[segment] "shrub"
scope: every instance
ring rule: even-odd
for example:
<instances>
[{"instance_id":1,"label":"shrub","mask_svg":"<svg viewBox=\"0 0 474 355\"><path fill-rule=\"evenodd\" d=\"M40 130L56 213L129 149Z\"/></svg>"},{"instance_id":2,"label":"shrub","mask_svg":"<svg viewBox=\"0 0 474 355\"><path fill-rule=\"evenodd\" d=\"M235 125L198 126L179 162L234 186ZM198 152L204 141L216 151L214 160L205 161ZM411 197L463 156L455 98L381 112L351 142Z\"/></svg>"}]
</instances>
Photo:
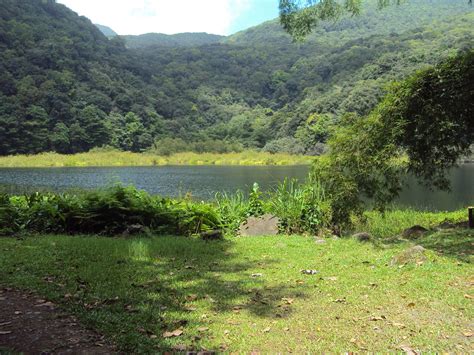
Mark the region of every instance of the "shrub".
<instances>
[{"instance_id":1,"label":"shrub","mask_svg":"<svg viewBox=\"0 0 474 355\"><path fill-rule=\"evenodd\" d=\"M137 233L146 230L157 233L181 235L189 235L212 229L220 229L222 225L219 215L215 208L209 204L180 200L174 200L150 195L133 187L115 186L104 190L73 195L69 194L37 193L20 196L0 195L0 234L11 234L21 232L48 233L89 234L114 235L125 233Z\"/></svg>"},{"instance_id":2,"label":"shrub","mask_svg":"<svg viewBox=\"0 0 474 355\"><path fill-rule=\"evenodd\" d=\"M317 181L304 184L299 184L297 180L293 179L291 180L285 179L285 181L279 185L276 191L269 197L269 208L271 212L280 218L282 231L287 234L306 233L314 234L326 227L328 227L331 220L331 204L326 198L323 187Z\"/></svg>"},{"instance_id":3,"label":"shrub","mask_svg":"<svg viewBox=\"0 0 474 355\"><path fill-rule=\"evenodd\" d=\"M237 231L241 223L245 221L248 216L249 206L249 202L242 191L238 191L232 194L229 194L225 192L221 193L217 193L215 196L215 201L216 207L221 217L222 222L225 227L229 232L233 233Z\"/></svg>"}]
</instances>

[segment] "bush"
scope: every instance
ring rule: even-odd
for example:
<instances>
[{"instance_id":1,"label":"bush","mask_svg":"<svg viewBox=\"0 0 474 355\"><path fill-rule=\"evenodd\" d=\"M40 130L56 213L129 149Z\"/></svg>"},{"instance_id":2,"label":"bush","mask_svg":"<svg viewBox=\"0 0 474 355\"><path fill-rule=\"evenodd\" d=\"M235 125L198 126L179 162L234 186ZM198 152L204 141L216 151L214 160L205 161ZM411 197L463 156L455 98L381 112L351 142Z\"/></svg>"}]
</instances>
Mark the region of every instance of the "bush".
<instances>
[{"instance_id":1,"label":"bush","mask_svg":"<svg viewBox=\"0 0 474 355\"><path fill-rule=\"evenodd\" d=\"M291 234L305 233L316 234L322 229L328 227L331 220L331 204L326 198L323 187L317 182L300 184L294 179L290 180L286 179L269 198L269 211L279 217L281 221L281 228L284 233Z\"/></svg>"},{"instance_id":2,"label":"bush","mask_svg":"<svg viewBox=\"0 0 474 355\"><path fill-rule=\"evenodd\" d=\"M155 233L181 235L189 235L208 230L221 228L222 224L218 213L212 205L181 200L174 200L150 195L133 187L114 186L105 190L74 195L66 194L41 193L19 196L0 195L0 234L6 235L22 232L45 233L88 234L115 235L126 233L138 233L147 230Z\"/></svg>"},{"instance_id":3,"label":"bush","mask_svg":"<svg viewBox=\"0 0 474 355\"><path fill-rule=\"evenodd\" d=\"M217 193L215 197L215 201L217 209L221 217L222 222L226 229L232 233L236 232L239 228L240 224L244 222L248 216L249 206L249 202L244 195L243 191L238 191L232 194L225 193Z\"/></svg>"},{"instance_id":4,"label":"bush","mask_svg":"<svg viewBox=\"0 0 474 355\"><path fill-rule=\"evenodd\" d=\"M273 154L278 153L287 153L297 155L301 155L305 153L305 148L301 145L297 139L288 137L277 139L271 141L267 143L263 149L263 151L268 152Z\"/></svg>"},{"instance_id":5,"label":"bush","mask_svg":"<svg viewBox=\"0 0 474 355\"><path fill-rule=\"evenodd\" d=\"M152 153L163 156L168 156L177 153L189 152L202 153L229 153L234 152L238 153L243 151L243 145L238 142L208 139L192 142L186 142L180 138L164 138L156 141L150 151Z\"/></svg>"}]
</instances>

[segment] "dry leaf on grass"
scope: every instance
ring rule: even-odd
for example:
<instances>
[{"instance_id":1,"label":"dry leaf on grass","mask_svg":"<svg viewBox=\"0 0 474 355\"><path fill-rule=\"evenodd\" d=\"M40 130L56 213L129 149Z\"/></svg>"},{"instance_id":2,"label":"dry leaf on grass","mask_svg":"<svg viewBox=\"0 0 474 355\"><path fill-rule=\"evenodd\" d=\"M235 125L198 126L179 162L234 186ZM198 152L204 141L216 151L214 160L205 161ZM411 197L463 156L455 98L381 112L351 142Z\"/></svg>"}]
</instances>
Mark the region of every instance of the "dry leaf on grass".
<instances>
[{"instance_id":1,"label":"dry leaf on grass","mask_svg":"<svg viewBox=\"0 0 474 355\"><path fill-rule=\"evenodd\" d=\"M183 334L183 330L179 329L177 329L171 332L167 332L163 333L163 337L165 338L169 338L181 336Z\"/></svg>"},{"instance_id":2,"label":"dry leaf on grass","mask_svg":"<svg viewBox=\"0 0 474 355\"><path fill-rule=\"evenodd\" d=\"M187 301L190 302L194 301L198 299L198 295L194 294L189 294L191 295L187 295L186 298Z\"/></svg>"},{"instance_id":3,"label":"dry leaf on grass","mask_svg":"<svg viewBox=\"0 0 474 355\"><path fill-rule=\"evenodd\" d=\"M399 329L403 329L407 327L404 325L405 324L394 322L392 322L391 324Z\"/></svg>"},{"instance_id":4,"label":"dry leaf on grass","mask_svg":"<svg viewBox=\"0 0 474 355\"><path fill-rule=\"evenodd\" d=\"M418 354L416 350L407 345L400 345L398 348L403 351L408 355L416 355Z\"/></svg>"}]
</instances>

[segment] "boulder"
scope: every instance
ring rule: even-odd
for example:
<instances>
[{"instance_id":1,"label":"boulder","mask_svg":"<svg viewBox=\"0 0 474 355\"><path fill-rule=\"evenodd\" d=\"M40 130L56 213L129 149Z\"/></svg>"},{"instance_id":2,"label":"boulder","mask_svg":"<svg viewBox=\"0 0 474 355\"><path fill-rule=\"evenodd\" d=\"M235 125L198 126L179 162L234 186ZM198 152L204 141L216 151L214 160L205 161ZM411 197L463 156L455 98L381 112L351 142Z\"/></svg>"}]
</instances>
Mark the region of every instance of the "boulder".
<instances>
[{"instance_id":1,"label":"boulder","mask_svg":"<svg viewBox=\"0 0 474 355\"><path fill-rule=\"evenodd\" d=\"M361 242L366 242L371 240L372 238L371 234L370 234L366 232L360 232L362 233L357 233L353 235L352 234L352 239L353 238Z\"/></svg>"},{"instance_id":2,"label":"boulder","mask_svg":"<svg viewBox=\"0 0 474 355\"><path fill-rule=\"evenodd\" d=\"M239 229L239 236L260 236L267 235L265 236L273 235L277 235L279 232L279 226L280 222L279 218L273 215L269 214L264 215L259 217L250 217L243 223L241 225Z\"/></svg>"},{"instance_id":3,"label":"boulder","mask_svg":"<svg viewBox=\"0 0 474 355\"><path fill-rule=\"evenodd\" d=\"M414 239L418 238L422 236L428 232L428 229L425 228L419 225L416 225L414 226L404 230L402 234L403 237L409 239Z\"/></svg>"},{"instance_id":4,"label":"boulder","mask_svg":"<svg viewBox=\"0 0 474 355\"><path fill-rule=\"evenodd\" d=\"M399 254L393 257L390 263L391 266L401 266L409 264L416 264L425 262L427 259L425 253L426 249L419 245L408 248Z\"/></svg>"}]
</instances>

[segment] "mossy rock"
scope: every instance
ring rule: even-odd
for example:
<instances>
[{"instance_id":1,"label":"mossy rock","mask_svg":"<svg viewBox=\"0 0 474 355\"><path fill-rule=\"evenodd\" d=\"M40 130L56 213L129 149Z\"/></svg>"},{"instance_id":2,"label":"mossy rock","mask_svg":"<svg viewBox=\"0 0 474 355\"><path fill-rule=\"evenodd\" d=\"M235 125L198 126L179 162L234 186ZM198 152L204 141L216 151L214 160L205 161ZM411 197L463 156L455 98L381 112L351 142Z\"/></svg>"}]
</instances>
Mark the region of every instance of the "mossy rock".
<instances>
[{"instance_id":1,"label":"mossy rock","mask_svg":"<svg viewBox=\"0 0 474 355\"><path fill-rule=\"evenodd\" d=\"M429 230L419 225L416 225L414 226L404 230L402 234L403 238L410 239L416 239L421 237L426 234Z\"/></svg>"},{"instance_id":2,"label":"mossy rock","mask_svg":"<svg viewBox=\"0 0 474 355\"><path fill-rule=\"evenodd\" d=\"M419 245L408 248L399 254L393 257L390 263L391 266L401 266L409 264L416 264L425 262L427 259L425 252L426 252L426 249Z\"/></svg>"}]
</instances>

